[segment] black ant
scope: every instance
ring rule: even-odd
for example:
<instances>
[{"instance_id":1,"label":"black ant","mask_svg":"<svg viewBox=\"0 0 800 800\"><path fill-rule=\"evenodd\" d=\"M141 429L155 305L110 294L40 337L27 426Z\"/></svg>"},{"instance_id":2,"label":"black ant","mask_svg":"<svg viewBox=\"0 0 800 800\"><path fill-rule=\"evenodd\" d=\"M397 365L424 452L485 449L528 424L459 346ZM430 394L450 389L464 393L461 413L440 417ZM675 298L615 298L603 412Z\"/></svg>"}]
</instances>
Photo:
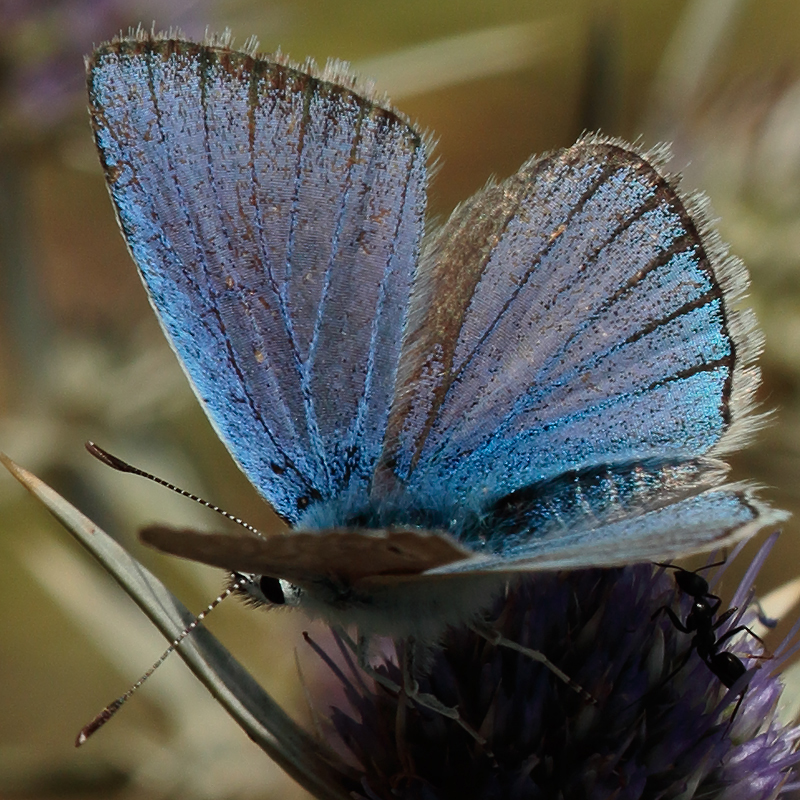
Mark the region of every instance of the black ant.
<instances>
[{"instance_id":1,"label":"black ant","mask_svg":"<svg viewBox=\"0 0 800 800\"><path fill-rule=\"evenodd\" d=\"M736 626L717 638L716 631L736 613L739 608L733 607L716 617L722 601L719 597L710 593L708 583L698 572L720 565L725 561L719 561L693 572L668 564L655 565L675 570L675 581L679 589L693 599L692 608L683 623L669 606L662 606L651 616L652 621L661 613L666 613L675 627L681 632L694 634L690 647L684 659L665 681L669 680L685 666L694 650L723 685L730 689L746 672L746 667L740 658L725 650L720 650L723 643L742 631L746 631L763 645L761 638L745 625ZM745 686L734 714L742 700Z\"/></svg>"}]
</instances>

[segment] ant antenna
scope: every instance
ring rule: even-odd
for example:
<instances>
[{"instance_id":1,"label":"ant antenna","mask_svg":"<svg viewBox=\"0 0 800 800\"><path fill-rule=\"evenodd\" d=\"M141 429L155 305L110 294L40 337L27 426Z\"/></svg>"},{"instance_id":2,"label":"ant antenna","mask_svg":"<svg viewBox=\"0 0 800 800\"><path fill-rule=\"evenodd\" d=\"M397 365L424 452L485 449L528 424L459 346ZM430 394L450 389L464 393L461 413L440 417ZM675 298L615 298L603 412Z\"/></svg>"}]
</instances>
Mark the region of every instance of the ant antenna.
<instances>
[{"instance_id":1,"label":"ant antenna","mask_svg":"<svg viewBox=\"0 0 800 800\"><path fill-rule=\"evenodd\" d=\"M200 613L194 619L167 648L164 652L142 676L122 695L109 704L89 723L82 728L75 741L75 746L80 747L95 733L109 721L129 698L135 693L187 636L195 630L209 614L213 610L225 599L248 583L250 578L246 576L233 574L233 582Z\"/></svg>"},{"instance_id":2,"label":"ant antenna","mask_svg":"<svg viewBox=\"0 0 800 800\"><path fill-rule=\"evenodd\" d=\"M263 539L266 535L248 523L211 503L154 475L129 464L121 459L111 454L91 441L86 441L85 446L89 453L103 463L117 471L134 474L154 482L180 495L192 500L230 520Z\"/></svg>"}]
</instances>

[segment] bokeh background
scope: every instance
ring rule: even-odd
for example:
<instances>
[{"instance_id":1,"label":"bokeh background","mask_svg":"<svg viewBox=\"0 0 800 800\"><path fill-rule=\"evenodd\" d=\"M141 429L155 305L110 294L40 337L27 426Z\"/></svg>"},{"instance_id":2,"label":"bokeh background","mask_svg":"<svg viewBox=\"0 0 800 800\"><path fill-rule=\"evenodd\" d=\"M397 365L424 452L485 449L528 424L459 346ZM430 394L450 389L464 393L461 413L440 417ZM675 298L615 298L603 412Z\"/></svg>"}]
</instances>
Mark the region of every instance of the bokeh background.
<instances>
[{"instance_id":1,"label":"bokeh background","mask_svg":"<svg viewBox=\"0 0 800 800\"><path fill-rule=\"evenodd\" d=\"M599 130L649 145L670 140L686 188L709 194L724 238L751 269L751 297L766 336L761 402L775 414L756 445L734 459L735 474L762 482L771 501L798 514L800 501L800 3L781 1L696 0L691 2L408 0L0 0L0 448L51 484L156 571L190 607L200 609L221 587L219 572L155 556L135 544L135 530L150 520L219 528L211 513L139 479L114 473L88 457L82 446L87 438L265 528L277 524L211 431L160 332L118 232L91 138L83 86L83 53L131 25L179 26L192 38L229 27L240 44L254 34L266 53L279 47L297 60L339 58L349 61L438 139L439 170L430 195L430 213L440 219L493 175L506 177L533 153L571 144L584 130ZM153 662L164 645L128 599L9 476L0 475L0 797L305 797L221 712L175 657L119 716L81 751L71 749L75 732ZM321 631L290 614L257 614L232 605L220 609L210 626L300 720L311 720L296 661L321 713L329 677L302 640L301 630ZM798 516L789 522L758 586L764 592L799 575Z\"/></svg>"}]
</instances>

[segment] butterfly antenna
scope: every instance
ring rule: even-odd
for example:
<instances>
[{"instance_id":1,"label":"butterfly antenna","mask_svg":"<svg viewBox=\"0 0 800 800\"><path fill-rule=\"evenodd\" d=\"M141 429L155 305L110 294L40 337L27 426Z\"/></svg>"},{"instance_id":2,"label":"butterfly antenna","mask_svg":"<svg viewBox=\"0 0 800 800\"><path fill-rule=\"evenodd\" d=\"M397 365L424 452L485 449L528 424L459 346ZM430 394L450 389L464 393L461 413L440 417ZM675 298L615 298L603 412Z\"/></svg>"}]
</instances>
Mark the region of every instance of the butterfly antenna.
<instances>
[{"instance_id":1,"label":"butterfly antenna","mask_svg":"<svg viewBox=\"0 0 800 800\"><path fill-rule=\"evenodd\" d=\"M131 465L106 451L91 441L87 441L84 445L90 454L106 465L118 471L137 475L154 482L184 497L190 499L232 521L261 538L265 538L265 534L248 523L213 504L152 474Z\"/></svg>"},{"instance_id":2,"label":"butterfly antenna","mask_svg":"<svg viewBox=\"0 0 800 800\"><path fill-rule=\"evenodd\" d=\"M194 619L167 648L164 652L142 676L122 695L108 705L89 723L80 730L74 745L79 748L83 744L112 718L122 706L164 662L186 637L194 631L203 621L222 601L241 588L248 582L249 578L242 576L233 576L235 580L200 613Z\"/></svg>"}]
</instances>

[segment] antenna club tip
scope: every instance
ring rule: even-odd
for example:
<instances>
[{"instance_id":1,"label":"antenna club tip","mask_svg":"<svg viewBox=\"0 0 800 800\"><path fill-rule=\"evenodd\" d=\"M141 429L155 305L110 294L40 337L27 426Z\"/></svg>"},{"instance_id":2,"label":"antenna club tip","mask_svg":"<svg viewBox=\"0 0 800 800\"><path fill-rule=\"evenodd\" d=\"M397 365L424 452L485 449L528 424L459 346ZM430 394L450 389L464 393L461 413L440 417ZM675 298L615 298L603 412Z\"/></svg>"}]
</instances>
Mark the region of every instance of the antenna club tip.
<instances>
[{"instance_id":1,"label":"antenna club tip","mask_svg":"<svg viewBox=\"0 0 800 800\"><path fill-rule=\"evenodd\" d=\"M128 695L124 695L111 703L90 722L80 730L75 742L75 747L80 747L95 733L112 718L126 700Z\"/></svg>"},{"instance_id":2,"label":"antenna club tip","mask_svg":"<svg viewBox=\"0 0 800 800\"><path fill-rule=\"evenodd\" d=\"M123 472L132 472L137 471L128 464L110 453L91 441L86 441L84 446L89 453L103 463L116 470Z\"/></svg>"}]
</instances>

